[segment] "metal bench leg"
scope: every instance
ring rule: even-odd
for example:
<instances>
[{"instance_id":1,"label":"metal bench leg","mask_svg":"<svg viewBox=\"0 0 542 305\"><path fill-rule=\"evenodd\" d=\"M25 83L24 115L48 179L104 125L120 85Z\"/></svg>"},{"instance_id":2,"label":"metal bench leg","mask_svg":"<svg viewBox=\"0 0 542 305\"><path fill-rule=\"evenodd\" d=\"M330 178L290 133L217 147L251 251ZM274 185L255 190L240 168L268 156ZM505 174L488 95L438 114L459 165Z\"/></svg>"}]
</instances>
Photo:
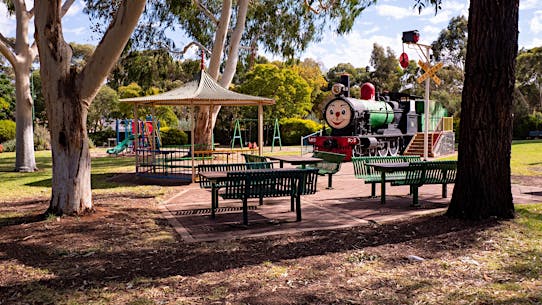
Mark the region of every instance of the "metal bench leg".
<instances>
[{"instance_id":1,"label":"metal bench leg","mask_svg":"<svg viewBox=\"0 0 542 305\"><path fill-rule=\"evenodd\" d=\"M442 198L447 198L447 184L442 184Z\"/></svg>"},{"instance_id":2,"label":"metal bench leg","mask_svg":"<svg viewBox=\"0 0 542 305\"><path fill-rule=\"evenodd\" d=\"M263 205L263 197L264 196L260 195L259 200L259 205Z\"/></svg>"},{"instance_id":3,"label":"metal bench leg","mask_svg":"<svg viewBox=\"0 0 542 305\"><path fill-rule=\"evenodd\" d=\"M248 225L248 201L246 197L244 198L243 199L243 225Z\"/></svg>"},{"instance_id":4,"label":"metal bench leg","mask_svg":"<svg viewBox=\"0 0 542 305\"><path fill-rule=\"evenodd\" d=\"M376 196L376 183L371 183L371 198L375 198Z\"/></svg>"},{"instance_id":5,"label":"metal bench leg","mask_svg":"<svg viewBox=\"0 0 542 305\"><path fill-rule=\"evenodd\" d=\"M328 174L328 187L325 189L333 189L332 186L332 174Z\"/></svg>"},{"instance_id":6,"label":"metal bench leg","mask_svg":"<svg viewBox=\"0 0 542 305\"><path fill-rule=\"evenodd\" d=\"M412 206L416 206L414 207L420 206L418 199L418 188L420 187L416 186L412 186L413 194L413 201Z\"/></svg>"},{"instance_id":7,"label":"metal bench leg","mask_svg":"<svg viewBox=\"0 0 542 305\"><path fill-rule=\"evenodd\" d=\"M296 196L296 221L300 221L302 220L301 213L301 207L300 198L300 194L299 194L297 195Z\"/></svg>"},{"instance_id":8,"label":"metal bench leg","mask_svg":"<svg viewBox=\"0 0 542 305\"><path fill-rule=\"evenodd\" d=\"M295 197L294 195L291 195L291 211L292 213L295 209L294 203Z\"/></svg>"}]
</instances>

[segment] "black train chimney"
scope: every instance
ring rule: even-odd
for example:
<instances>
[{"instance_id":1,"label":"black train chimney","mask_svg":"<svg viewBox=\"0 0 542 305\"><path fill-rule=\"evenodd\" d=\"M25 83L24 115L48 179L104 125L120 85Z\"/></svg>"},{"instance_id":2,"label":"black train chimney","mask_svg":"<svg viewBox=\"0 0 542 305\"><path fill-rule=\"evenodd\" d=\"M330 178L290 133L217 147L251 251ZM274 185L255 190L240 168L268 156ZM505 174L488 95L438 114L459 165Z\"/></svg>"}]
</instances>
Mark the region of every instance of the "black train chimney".
<instances>
[{"instance_id":1,"label":"black train chimney","mask_svg":"<svg viewBox=\"0 0 542 305\"><path fill-rule=\"evenodd\" d=\"M342 74L340 78L340 83L344 85L343 95L346 97L349 97L350 82L350 78L349 74Z\"/></svg>"}]
</instances>

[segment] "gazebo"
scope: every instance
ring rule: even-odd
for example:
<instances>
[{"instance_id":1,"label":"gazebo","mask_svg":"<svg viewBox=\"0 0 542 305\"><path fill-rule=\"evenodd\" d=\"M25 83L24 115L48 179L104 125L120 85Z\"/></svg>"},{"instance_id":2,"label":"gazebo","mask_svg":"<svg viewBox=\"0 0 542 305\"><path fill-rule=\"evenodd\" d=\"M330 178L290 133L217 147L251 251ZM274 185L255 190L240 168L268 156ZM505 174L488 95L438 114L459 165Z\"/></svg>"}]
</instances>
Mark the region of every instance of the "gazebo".
<instances>
[{"instance_id":1,"label":"gazebo","mask_svg":"<svg viewBox=\"0 0 542 305\"><path fill-rule=\"evenodd\" d=\"M267 98L242 94L228 90L220 85L203 70L197 76L194 81L189 82L178 88L156 95L130 98L120 99L121 102L132 104L134 108L134 118L138 127L138 107L143 106L152 106L151 110L154 118L154 106L177 106L182 105L190 107L191 134L190 141L191 152L195 151L194 146L194 127L195 123L194 114L194 106L210 106L211 108L215 106L258 106L258 151L261 156L263 145L263 106L276 104L274 100ZM191 171L192 181L194 181L195 175L195 164L194 153L187 157L191 157ZM138 154L142 150L138 148L138 140L134 141L134 149L136 153L136 169L139 161ZM152 152L152 160L155 161L155 152ZM157 124L154 119L152 124Z\"/></svg>"}]
</instances>

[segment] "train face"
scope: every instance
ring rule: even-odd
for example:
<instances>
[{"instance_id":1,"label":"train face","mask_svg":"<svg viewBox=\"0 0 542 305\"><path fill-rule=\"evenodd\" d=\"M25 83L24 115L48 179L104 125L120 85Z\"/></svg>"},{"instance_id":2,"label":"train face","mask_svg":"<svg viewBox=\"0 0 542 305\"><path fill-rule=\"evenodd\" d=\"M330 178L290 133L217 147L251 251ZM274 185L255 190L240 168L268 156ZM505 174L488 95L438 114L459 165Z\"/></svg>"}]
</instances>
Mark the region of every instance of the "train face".
<instances>
[{"instance_id":1,"label":"train face","mask_svg":"<svg viewBox=\"0 0 542 305\"><path fill-rule=\"evenodd\" d=\"M331 129L330 136L309 137L309 143L314 145L316 151L327 151L345 154L346 160L350 160L352 156L373 155L385 156L390 155L397 155L403 151L417 129L417 115L412 111L411 100L392 101L389 96L383 97L378 100L374 100L374 90L364 95L370 99L357 99L348 97L348 91L344 85L340 90L332 90L336 96L325 105L323 117ZM367 88L362 87L362 92ZM412 128L413 123L416 127Z\"/></svg>"}]
</instances>

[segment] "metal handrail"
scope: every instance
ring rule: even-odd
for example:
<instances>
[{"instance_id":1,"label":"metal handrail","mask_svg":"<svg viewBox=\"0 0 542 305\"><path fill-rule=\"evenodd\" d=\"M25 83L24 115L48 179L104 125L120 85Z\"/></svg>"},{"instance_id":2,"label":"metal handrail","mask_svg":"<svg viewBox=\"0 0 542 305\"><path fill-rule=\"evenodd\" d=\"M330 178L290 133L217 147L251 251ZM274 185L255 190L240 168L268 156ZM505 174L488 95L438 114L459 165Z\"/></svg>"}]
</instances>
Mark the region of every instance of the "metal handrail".
<instances>
[{"instance_id":1,"label":"metal handrail","mask_svg":"<svg viewBox=\"0 0 542 305\"><path fill-rule=\"evenodd\" d=\"M300 144L301 142L301 155L312 152L313 150L313 145L309 145L308 142L308 138L312 136L321 136L323 132L323 130L320 130L305 136L302 136L301 139ZM306 145L304 144L307 143Z\"/></svg>"}]
</instances>

